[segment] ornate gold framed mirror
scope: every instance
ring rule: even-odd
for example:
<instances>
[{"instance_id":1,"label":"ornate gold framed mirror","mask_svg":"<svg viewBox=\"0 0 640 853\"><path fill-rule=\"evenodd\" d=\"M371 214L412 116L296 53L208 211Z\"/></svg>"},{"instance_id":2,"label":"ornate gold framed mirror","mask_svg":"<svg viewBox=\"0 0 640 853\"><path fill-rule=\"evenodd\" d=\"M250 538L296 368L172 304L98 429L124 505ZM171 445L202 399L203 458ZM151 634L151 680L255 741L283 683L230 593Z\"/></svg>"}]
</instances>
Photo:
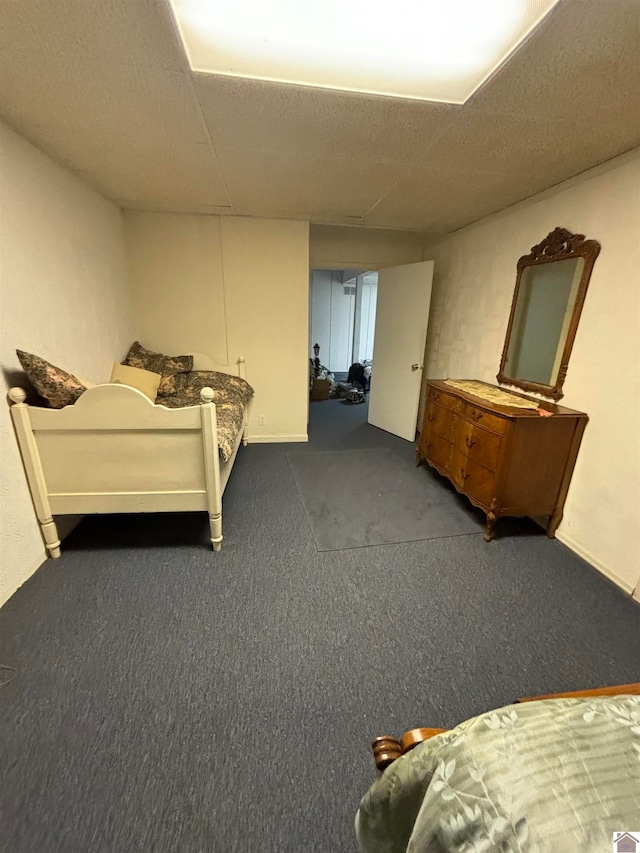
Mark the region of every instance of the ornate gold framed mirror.
<instances>
[{"instance_id":1,"label":"ornate gold framed mirror","mask_svg":"<svg viewBox=\"0 0 640 853\"><path fill-rule=\"evenodd\" d=\"M562 390L581 312L594 263L600 251L600 243L557 226L541 243L531 248L531 253L520 258L517 265L517 277L500 368L497 378L498 382L515 386L527 391L534 391L557 400L563 396Z\"/></svg>"}]
</instances>

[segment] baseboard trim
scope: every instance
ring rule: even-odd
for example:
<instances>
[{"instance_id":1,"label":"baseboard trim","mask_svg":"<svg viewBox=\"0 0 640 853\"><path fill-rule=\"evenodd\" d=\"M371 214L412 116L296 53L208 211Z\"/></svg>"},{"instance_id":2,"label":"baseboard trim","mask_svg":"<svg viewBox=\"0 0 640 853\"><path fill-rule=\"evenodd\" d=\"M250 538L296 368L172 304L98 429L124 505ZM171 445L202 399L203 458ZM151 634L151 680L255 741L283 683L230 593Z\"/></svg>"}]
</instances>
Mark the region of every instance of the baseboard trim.
<instances>
[{"instance_id":1,"label":"baseboard trim","mask_svg":"<svg viewBox=\"0 0 640 853\"><path fill-rule=\"evenodd\" d=\"M256 435L247 437L247 443L304 443L308 442L308 434L297 434L295 435Z\"/></svg>"},{"instance_id":2,"label":"baseboard trim","mask_svg":"<svg viewBox=\"0 0 640 853\"><path fill-rule=\"evenodd\" d=\"M634 588L630 583L624 580L614 573L587 551L564 533L558 531L556 538L620 588L629 595L633 594ZM640 592L640 589L636 592Z\"/></svg>"}]
</instances>

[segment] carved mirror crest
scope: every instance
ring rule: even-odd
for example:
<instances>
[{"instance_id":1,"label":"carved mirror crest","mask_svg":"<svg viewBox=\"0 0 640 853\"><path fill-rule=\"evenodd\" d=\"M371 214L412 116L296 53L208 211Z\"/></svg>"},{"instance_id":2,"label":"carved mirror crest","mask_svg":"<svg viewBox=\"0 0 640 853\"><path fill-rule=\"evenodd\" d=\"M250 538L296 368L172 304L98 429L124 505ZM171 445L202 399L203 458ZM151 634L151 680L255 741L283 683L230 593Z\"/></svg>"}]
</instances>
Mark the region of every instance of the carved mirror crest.
<instances>
[{"instance_id":1,"label":"carved mirror crest","mask_svg":"<svg viewBox=\"0 0 640 853\"><path fill-rule=\"evenodd\" d=\"M581 312L594 263L600 251L600 243L557 227L546 238L518 261L516 284L500 367L497 377L498 382L515 386L527 391L534 391L557 400L563 396L562 390Z\"/></svg>"}]
</instances>

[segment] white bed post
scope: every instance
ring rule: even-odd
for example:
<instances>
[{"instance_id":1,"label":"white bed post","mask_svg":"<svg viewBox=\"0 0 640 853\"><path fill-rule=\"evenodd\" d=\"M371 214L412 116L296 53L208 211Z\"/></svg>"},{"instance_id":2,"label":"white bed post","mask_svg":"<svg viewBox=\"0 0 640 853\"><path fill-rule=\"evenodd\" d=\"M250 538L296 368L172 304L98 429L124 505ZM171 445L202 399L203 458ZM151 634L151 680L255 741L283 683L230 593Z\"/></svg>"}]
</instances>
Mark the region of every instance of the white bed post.
<instances>
[{"instance_id":1,"label":"white bed post","mask_svg":"<svg viewBox=\"0 0 640 853\"><path fill-rule=\"evenodd\" d=\"M204 387L200 393L202 404L201 409L203 440L203 454L207 492L207 504L209 516L211 539L214 551L220 551L223 537L222 532L222 500L220 470L220 461L218 440L216 408L213 402L216 393L209 387Z\"/></svg>"},{"instance_id":2,"label":"white bed post","mask_svg":"<svg viewBox=\"0 0 640 853\"><path fill-rule=\"evenodd\" d=\"M249 402L248 400L244 410L244 421L242 441L243 445L246 446L248 442L248 412ZM245 357L241 355L238 359L238 376L246 381L246 372Z\"/></svg>"},{"instance_id":3,"label":"white bed post","mask_svg":"<svg viewBox=\"0 0 640 853\"><path fill-rule=\"evenodd\" d=\"M52 558L60 558L60 542L56 525L53 519L48 498L46 484L36 443L31 426L29 415L29 407L25 402L27 394L22 388L14 387L9 390L8 395L12 403L11 411L24 464L37 516L47 548Z\"/></svg>"}]
</instances>

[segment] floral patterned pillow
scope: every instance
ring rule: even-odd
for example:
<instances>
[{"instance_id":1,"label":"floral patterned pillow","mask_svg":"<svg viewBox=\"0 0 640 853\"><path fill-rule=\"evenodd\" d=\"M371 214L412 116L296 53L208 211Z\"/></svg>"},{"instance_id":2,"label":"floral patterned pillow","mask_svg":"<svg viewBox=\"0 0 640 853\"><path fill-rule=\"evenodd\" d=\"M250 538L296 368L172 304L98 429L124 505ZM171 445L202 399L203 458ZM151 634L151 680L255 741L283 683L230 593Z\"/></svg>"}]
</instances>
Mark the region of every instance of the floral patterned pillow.
<instances>
[{"instance_id":1,"label":"floral patterned pillow","mask_svg":"<svg viewBox=\"0 0 640 853\"><path fill-rule=\"evenodd\" d=\"M158 397L173 396L176 392L175 375L190 372L193 368L193 357L189 355L173 356L168 356L148 350L137 341L131 346L122 364L161 374L162 378L158 390Z\"/></svg>"},{"instance_id":2,"label":"floral patterned pillow","mask_svg":"<svg viewBox=\"0 0 640 853\"><path fill-rule=\"evenodd\" d=\"M87 388L77 377L35 355L19 350L15 350L21 365L38 394L46 400L52 408L61 408L74 403Z\"/></svg>"}]
</instances>

